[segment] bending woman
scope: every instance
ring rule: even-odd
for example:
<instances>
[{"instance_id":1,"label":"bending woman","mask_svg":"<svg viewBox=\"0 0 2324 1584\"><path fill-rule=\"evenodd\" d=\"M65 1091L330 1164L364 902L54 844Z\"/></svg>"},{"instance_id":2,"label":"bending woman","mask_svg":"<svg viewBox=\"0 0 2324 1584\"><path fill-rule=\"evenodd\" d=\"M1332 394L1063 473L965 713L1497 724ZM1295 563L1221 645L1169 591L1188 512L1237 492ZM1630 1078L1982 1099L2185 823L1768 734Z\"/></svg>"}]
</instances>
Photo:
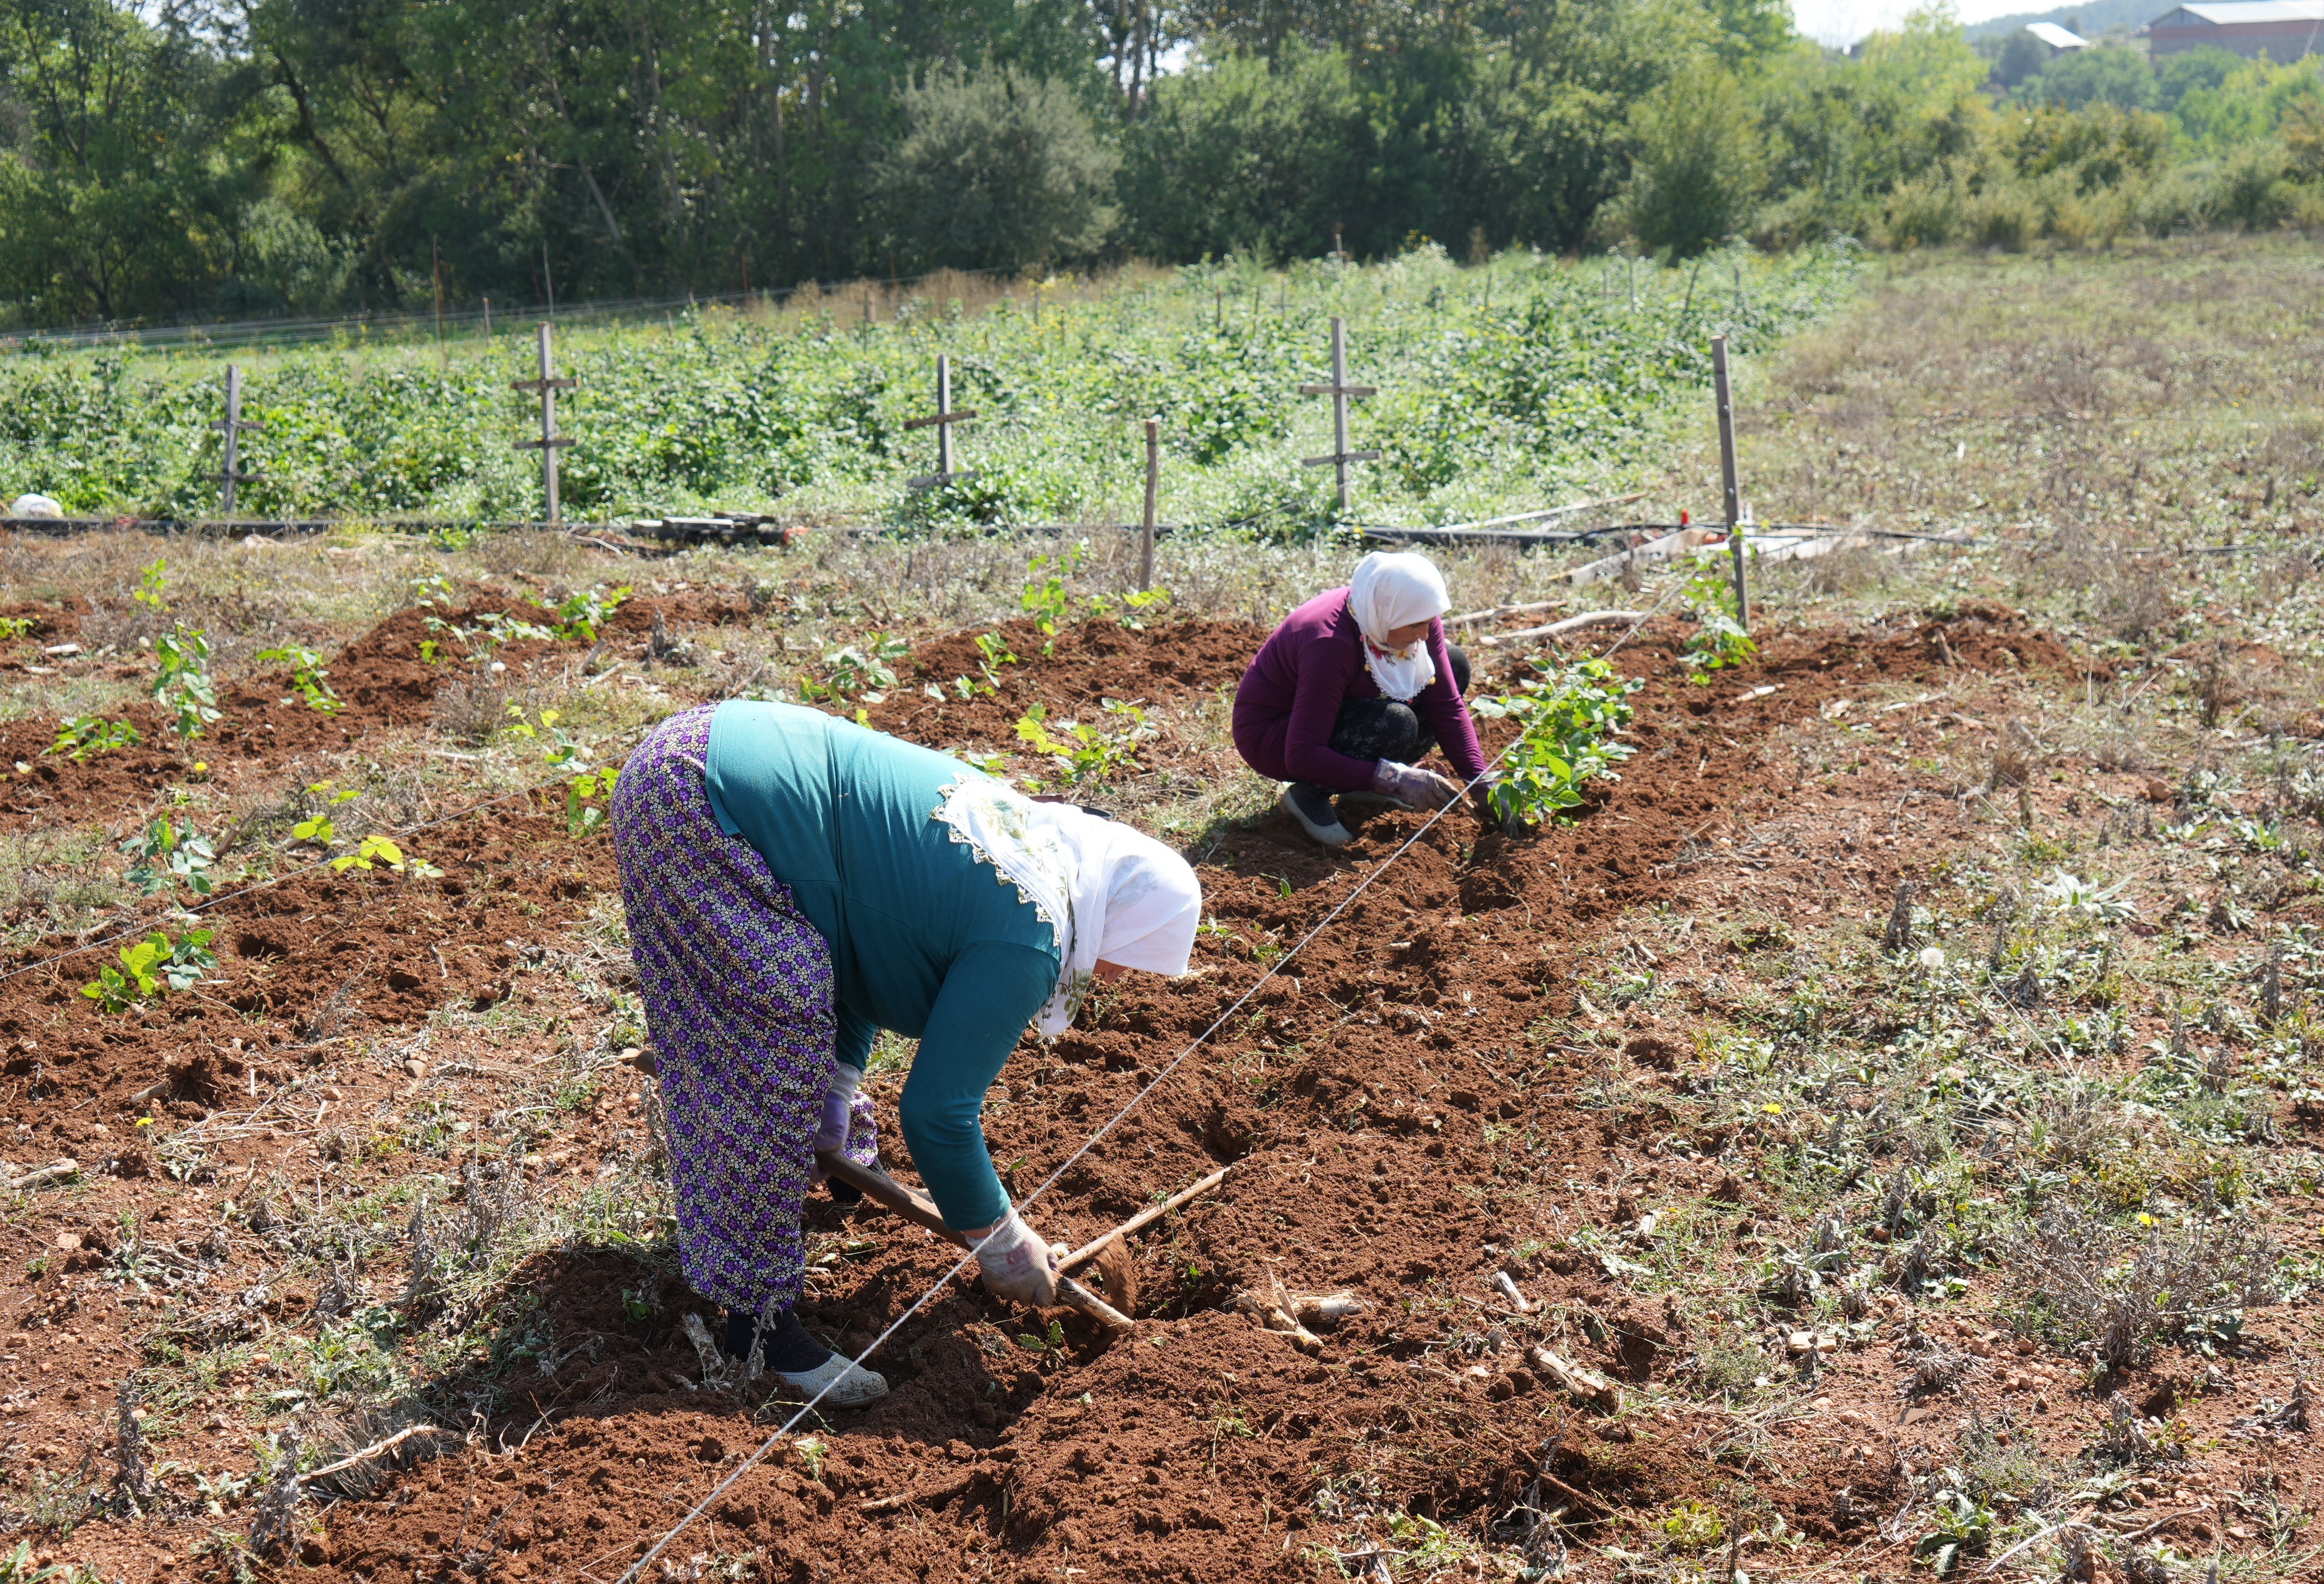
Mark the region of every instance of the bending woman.
<instances>
[{"instance_id":1,"label":"bending woman","mask_svg":"<svg viewBox=\"0 0 2324 1584\"><path fill-rule=\"evenodd\" d=\"M804 1274L800 1209L822 1147L872 1164L877 1142L861 1077L877 1029L920 1039L898 1116L913 1162L949 1226L969 1237L989 1290L1029 1305L1054 1303L1058 1254L1012 1209L983 1144L982 1099L1029 1021L1049 1038L1066 1027L1091 986L1133 968L1175 977L1185 971L1200 911L1200 888L1188 864L1154 838L1068 804L1040 804L943 755L796 706L734 700L684 711L653 729L622 770L612 806L623 900L665 1105L682 1267L692 1288L727 1309L726 1350L745 1357L756 1333L764 1363L797 1387L849 1406L883 1395L887 1384L814 1340L793 1314Z\"/></svg>"},{"instance_id":2,"label":"bending woman","mask_svg":"<svg viewBox=\"0 0 2324 1584\"><path fill-rule=\"evenodd\" d=\"M1334 847L1351 839L1331 801L1334 792L1412 808L1442 809L1486 767L1463 696L1471 675L1466 654L1445 641L1441 617L1450 603L1441 574L1418 553L1374 553L1360 560L1348 587L1326 590L1292 611L1263 645L1239 686L1232 718L1232 737L1244 760L1261 775L1288 783L1280 802L1314 839ZM1460 781L1416 766L1432 747L1441 747Z\"/></svg>"}]
</instances>

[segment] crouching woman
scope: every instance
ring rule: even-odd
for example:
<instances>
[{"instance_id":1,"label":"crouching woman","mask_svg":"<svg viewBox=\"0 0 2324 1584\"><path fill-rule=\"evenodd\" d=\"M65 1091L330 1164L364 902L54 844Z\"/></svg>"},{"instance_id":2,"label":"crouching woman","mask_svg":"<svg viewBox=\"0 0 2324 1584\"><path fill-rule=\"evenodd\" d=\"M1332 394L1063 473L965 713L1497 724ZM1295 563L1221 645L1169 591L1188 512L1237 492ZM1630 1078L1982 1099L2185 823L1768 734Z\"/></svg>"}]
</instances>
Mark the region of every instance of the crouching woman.
<instances>
[{"instance_id":1,"label":"crouching woman","mask_svg":"<svg viewBox=\"0 0 2324 1584\"><path fill-rule=\"evenodd\" d=\"M612 808L622 896L666 1110L682 1268L693 1289L726 1308L726 1350L743 1357L757 1339L764 1363L794 1386L849 1406L883 1395L886 1381L824 1348L792 1313L804 1276L801 1209L820 1147L872 1164L877 1145L869 1100L858 1088L878 1029L919 1039L897 1117L912 1160L947 1224L969 1237L989 1290L1025 1304L1054 1303L1058 1255L1010 1205L983 1143L982 1099L1029 1021L1047 1038L1066 1027L1091 986L1130 970L1185 974L1200 912L1200 888L1188 864L1154 838L1072 805L1038 803L949 757L800 707L731 700L679 713L650 732L622 771Z\"/></svg>"},{"instance_id":2,"label":"crouching woman","mask_svg":"<svg viewBox=\"0 0 2324 1584\"><path fill-rule=\"evenodd\" d=\"M1244 760L1261 775L1287 783L1280 801L1313 838L1333 847L1351 839L1333 802L1334 794L1416 809L1443 809L1487 768L1464 698L1470 672L1466 653L1447 643L1441 618L1449 603L1443 578L1425 556L1375 552L1362 558L1348 586L1326 590L1293 610L1259 650L1239 686L1232 715L1232 737ZM1432 749L1440 747L1458 781L1416 764Z\"/></svg>"}]
</instances>

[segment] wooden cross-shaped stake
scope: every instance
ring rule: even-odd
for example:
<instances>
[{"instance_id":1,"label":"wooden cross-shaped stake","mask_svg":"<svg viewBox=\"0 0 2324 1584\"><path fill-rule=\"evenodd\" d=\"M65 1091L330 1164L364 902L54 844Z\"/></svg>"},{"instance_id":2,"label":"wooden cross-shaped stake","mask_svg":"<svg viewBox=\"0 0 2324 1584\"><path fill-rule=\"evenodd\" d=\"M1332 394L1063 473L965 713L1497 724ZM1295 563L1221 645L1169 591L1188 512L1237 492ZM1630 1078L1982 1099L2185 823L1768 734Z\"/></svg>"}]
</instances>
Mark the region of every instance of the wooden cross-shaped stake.
<instances>
[{"instance_id":1,"label":"wooden cross-shaped stake","mask_svg":"<svg viewBox=\"0 0 2324 1584\"><path fill-rule=\"evenodd\" d=\"M542 321L538 328L539 377L532 381L512 381L512 389L529 394L537 394L540 400L541 439L515 442L515 448L541 449L547 523L561 523L557 455L558 449L575 444L573 439L556 433L556 392L575 387L576 380L554 376L550 324Z\"/></svg>"},{"instance_id":2,"label":"wooden cross-shaped stake","mask_svg":"<svg viewBox=\"0 0 2324 1584\"><path fill-rule=\"evenodd\" d=\"M1376 387L1349 385L1347 376L1344 320L1335 316L1330 320L1331 336L1332 381L1327 384L1304 384L1298 387L1301 394L1332 396L1333 403L1334 450L1331 455L1302 459L1305 467L1333 466L1336 469L1338 510L1343 514L1349 509L1348 464L1352 461L1379 459L1379 450L1351 451L1348 448L1348 399L1352 396L1369 396L1377 393Z\"/></svg>"},{"instance_id":3,"label":"wooden cross-shaped stake","mask_svg":"<svg viewBox=\"0 0 2324 1584\"><path fill-rule=\"evenodd\" d=\"M256 476L238 470L238 436L241 431L263 429L263 422L241 419L242 385L239 366L230 364L226 367L225 418L208 426L223 431L223 469L217 476L222 482L222 515L231 518L236 510L236 490L238 483L254 480Z\"/></svg>"},{"instance_id":4,"label":"wooden cross-shaped stake","mask_svg":"<svg viewBox=\"0 0 2324 1584\"><path fill-rule=\"evenodd\" d=\"M936 474L908 480L908 487L918 490L947 486L956 479L975 477L975 470L954 471L951 425L978 417L976 410L952 410L948 357L940 354L936 360L936 412L933 416L909 421L905 426L908 430L936 426L938 438L938 463Z\"/></svg>"}]
</instances>

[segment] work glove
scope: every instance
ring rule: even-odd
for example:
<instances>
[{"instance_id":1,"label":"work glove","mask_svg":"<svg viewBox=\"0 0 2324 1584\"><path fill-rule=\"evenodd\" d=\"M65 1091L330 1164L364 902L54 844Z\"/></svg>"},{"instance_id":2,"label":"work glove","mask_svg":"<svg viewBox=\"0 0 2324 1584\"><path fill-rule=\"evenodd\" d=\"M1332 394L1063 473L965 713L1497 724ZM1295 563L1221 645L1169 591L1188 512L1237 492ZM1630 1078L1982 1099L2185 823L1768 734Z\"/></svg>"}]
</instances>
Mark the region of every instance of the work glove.
<instances>
[{"instance_id":1,"label":"work glove","mask_svg":"<svg viewBox=\"0 0 2324 1584\"><path fill-rule=\"evenodd\" d=\"M819 1108L812 1148L814 1152L836 1151L862 1165L877 1164L877 1145L869 1098L859 1092L863 1074L859 1069L839 1062ZM827 1184L834 1200L850 1206L862 1199L860 1191L842 1181L829 1178L816 1160L809 1160L808 1177L812 1183Z\"/></svg>"},{"instance_id":2,"label":"work glove","mask_svg":"<svg viewBox=\"0 0 2324 1584\"><path fill-rule=\"evenodd\" d=\"M1412 809L1432 811L1444 808L1460 796L1460 784L1435 773L1383 759L1376 764L1371 789L1381 795L1395 798Z\"/></svg>"},{"instance_id":3,"label":"work glove","mask_svg":"<svg viewBox=\"0 0 2324 1584\"><path fill-rule=\"evenodd\" d=\"M836 1063L833 1079L822 1101L814 1144L815 1150L845 1151L851 1135L853 1103L863 1076L861 1070L844 1063Z\"/></svg>"},{"instance_id":4,"label":"work glove","mask_svg":"<svg viewBox=\"0 0 2324 1584\"><path fill-rule=\"evenodd\" d=\"M1012 1209L1001 1220L981 1233L972 1232L966 1235L976 1254L981 1274L988 1289L999 1297L1036 1307L1054 1306L1057 1301L1058 1264L1068 1251L1064 1245L1047 1245Z\"/></svg>"}]
</instances>

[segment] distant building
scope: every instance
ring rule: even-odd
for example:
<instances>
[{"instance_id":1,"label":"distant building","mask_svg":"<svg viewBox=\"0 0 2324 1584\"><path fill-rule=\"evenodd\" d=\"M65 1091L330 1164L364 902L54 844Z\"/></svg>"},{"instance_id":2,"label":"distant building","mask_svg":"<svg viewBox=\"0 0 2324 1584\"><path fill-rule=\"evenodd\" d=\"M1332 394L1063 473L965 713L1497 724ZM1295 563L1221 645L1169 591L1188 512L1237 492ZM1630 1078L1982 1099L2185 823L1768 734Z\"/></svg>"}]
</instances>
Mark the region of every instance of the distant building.
<instances>
[{"instance_id":1,"label":"distant building","mask_svg":"<svg viewBox=\"0 0 2324 1584\"><path fill-rule=\"evenodd\" d=\"M2150 56L2159 59L2210 44L2252 59L2264 54L2278 63L2294 61L2318 51L2324 39L2324 0L2229 0L2226 3L2184 4L2149 24Z\"/></svg>"},{"instance_id":2,"label":"distant building","mask_svg":"<svg viewBox=\"0 0 2324 1584\"><path fill-rule=\"evenodd\" d=\"M2048 48L2052 58L2067 51L2089 48L2089 42L2057 23L2036 22L2026 25L2024 31Z\"/></svg>"}]
</instances>

